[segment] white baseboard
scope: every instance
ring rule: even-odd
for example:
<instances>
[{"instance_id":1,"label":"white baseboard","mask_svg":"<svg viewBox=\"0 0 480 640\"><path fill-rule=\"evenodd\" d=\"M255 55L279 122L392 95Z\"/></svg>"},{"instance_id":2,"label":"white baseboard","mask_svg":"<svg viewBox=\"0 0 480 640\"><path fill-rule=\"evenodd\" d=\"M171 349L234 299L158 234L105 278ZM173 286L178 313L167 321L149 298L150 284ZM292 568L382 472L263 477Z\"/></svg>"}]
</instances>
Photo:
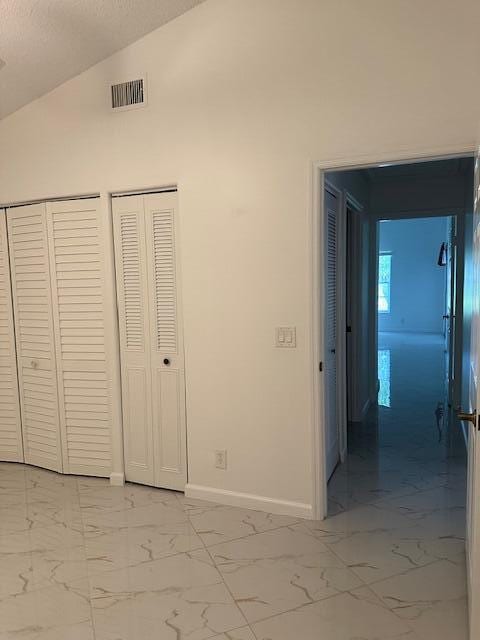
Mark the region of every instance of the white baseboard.
<instances>
[{"instance_id":1,"label":"white baseboard","mask_svg":"<svg viewBox=\"0 0 480 640\"><path fill-rule=\"evenodd\" d=\"M110 474L110 484L113 486L123 486L125 483L125 476L123 472L114 472Z\"/></svg>"},{"instance_id":2,"label":"white baseboard","mask_svg":"<svg viewBox=\"0 0 480 640\"><path fill-rule=\"evenodd\" d=\"M191 498L195 498L227 505L262 511L279 515L285 515L307 519L312 519L313 515L312 506L305 503L286 501L255 495L219 489L193 484L187 484L185 488L185 495Z\"/></svg>"}]
</instances>

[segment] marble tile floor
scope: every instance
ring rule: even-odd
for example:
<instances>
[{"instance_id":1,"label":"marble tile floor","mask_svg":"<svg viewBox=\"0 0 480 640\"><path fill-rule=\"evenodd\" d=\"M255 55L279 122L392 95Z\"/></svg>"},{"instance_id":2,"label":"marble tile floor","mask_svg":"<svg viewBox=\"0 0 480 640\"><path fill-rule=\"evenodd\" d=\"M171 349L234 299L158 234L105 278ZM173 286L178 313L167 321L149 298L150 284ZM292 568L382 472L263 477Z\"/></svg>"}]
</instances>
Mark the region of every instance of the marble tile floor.
<instances>
[{"instance_id":1,"label":"marble tile floor","mask_svg":"<svg viewBox=\"0 0 480 640\"><path fill-rule=\"evenodd\" d=\"M344 510L320 523L186 499L182 494L132 485L111 488L106 480L64 476L28 466L2 463L0 469L0 638L30 640L203 640L211 637L224 640L292 640L296 638L322 640L384 640L406 638L410 640L465 640L465 579L461 491L440 479L424 490L386 496Z\"/></svg>"},{"instance_id":2,"label":"marble tile floor","mask_svg":"<svg viewBox=\"0 0 480 640\"><path fill-rule=\"evenodd\" d=\"M381 407L362 427L351 432L349 457L330 481L331 516L324 521L309 521L188 499L183 494L129 484L124 487L110 487L108 480L60 475L25 465L0 463L0 640L383 640L466 640L466 589L464 543L465 497L465 460L461 442L445 428L441 439L428 411L419 407L400 427L395 420L396 406L408 416L398 392L392 383L390 407Z\"/></svg>"}]
</instances>

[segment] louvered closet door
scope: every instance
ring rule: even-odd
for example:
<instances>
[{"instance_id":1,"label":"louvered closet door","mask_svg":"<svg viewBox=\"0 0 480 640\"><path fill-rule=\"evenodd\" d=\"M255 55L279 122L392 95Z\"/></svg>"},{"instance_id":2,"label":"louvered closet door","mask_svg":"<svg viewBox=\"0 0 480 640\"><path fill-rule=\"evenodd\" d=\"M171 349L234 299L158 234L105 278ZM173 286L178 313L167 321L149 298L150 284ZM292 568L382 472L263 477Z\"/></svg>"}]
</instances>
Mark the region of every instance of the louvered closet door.
<instances>
[{"instance_id":1,"label":"louvered closet door","mask_svg":"<svg viewBox=\"0 0 480 640\"><path fill-rule=\"evenodd\" d=\"M127 480L151 485L155 485L154 458L154 445L152 415L152 395L150 359L149 302L146 255L144 203L143 196L130 196L112 199L113 217L121 358L125 470Z\"/></svg>"},{"instance_id":2,"label":"louvered closet door","mask_svg":"<svg viewBox=\"0 0 480 640\"><path fill-rule=\"evenodd\" d=\"M163 193L115 198L113 204L122 368L122 384L126 469L126 479L168 488L183 490L186 483L186 448L184 366L177 246L176 193Z\"/></svg>"},{"instance_id":3,"label":"louvered closet door","mask_svg":"<svg viewBox=\"0 0 480 640\"><path fill-rule=\"evenodd\" d=\"M0 461L23 462L23 449L17 371L15 340L11 291L6 218L5 210L0 209Z\"/></svg>"},{"instance_id":4,"label":"louvered closet door","mask_svg":"<svg viewBox=\"0 0 480 640\"><path fill-rule=\"evenodd\" d=\"M110 359L106 342L106 332L110 330L108 312L105 306L104 226L102 222L99 198L47 203L47 217L58 379L60 419L62 433L64 472L88 475L107 476L111 473L111 453L112 423Z\"/></svg>"},{"instance_id":5,"label":"louvered closet door","mask_svg":"<svg viewBox=\"0 0 480 640\"><path fill-rule=\"evenodd\" d=\"M161 193L144 196L149 284L150 316L150 338L153 406L153 427L155 454L155 485L183 490L187 481L186 456L185 380L182 325L181 316L180 273L178 253L177 193Z\"/></svg>"},{"instance_id":6,"label":"louvered closet door","mask_svg":"<svg viewBox=\"0 0 480 640\"><path fill-rule=\"evenodd\" d=\"M325 190L325 201L326 235L325 241L326 271L326 289L325 293L327 314L325 332L325 408L326 430L326 454L327 480L331 476L339 460L339 439L337 405L337 358L336 354L337 344L337 222L339 215L339 208L340 204L338 196Z\"/></svg>"},{"instance_id":7,"label":"louvered closet door","mask_svg":"<svg viewBox=\"0 0 480 640\"><path fill-rule=\"evenodd\" d=\"M63 471L59 421L53 323L45 203L7 209L7 217L17 350L18 371L21 405L25 462L58 471Z\"/></svg>"}]
</instances>

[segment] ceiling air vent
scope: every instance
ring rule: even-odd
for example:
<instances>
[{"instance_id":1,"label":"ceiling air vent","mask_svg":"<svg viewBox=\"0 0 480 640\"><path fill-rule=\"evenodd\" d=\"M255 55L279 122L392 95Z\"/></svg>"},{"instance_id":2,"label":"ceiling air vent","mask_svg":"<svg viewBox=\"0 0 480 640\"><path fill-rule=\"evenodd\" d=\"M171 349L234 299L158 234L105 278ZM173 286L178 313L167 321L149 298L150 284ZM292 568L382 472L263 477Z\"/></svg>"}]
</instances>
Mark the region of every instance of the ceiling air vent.
<instances>
[{"instance_id":1,"label":"ceiling air vent","mask_svg":"<svg viewBox=\"0 0 480 640\"><path fill-rule=\"evenodd\" d=\"M146 101L146 85L145 78L141 78L135 80L114 84L111 85L111 105L113 110L118 111L141 107L145 105Z\"/></svg>"}]
</instances>

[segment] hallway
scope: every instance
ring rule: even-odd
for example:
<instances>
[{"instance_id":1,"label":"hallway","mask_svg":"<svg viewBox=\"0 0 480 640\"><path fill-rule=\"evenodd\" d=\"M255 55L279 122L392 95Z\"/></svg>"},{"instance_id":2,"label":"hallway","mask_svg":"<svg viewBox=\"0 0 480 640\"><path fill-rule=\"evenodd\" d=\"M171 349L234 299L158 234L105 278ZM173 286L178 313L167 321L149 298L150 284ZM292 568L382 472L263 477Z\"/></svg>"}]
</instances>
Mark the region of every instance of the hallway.
<instances>
[{"instance_id":1,"label":"hallway","mask_svg":"<svg viewBox=\"0 0 480 640\"><path fill-rule=\"evenodd\" d=\"M379 402L387 406L372 408L365 425L351 425L349 432L349 453L347 462L337 469L329 485L330 513L335 515L318 526L318 532L340 558L381 598L383 603L410 626L421 639L462 640L466 637L466 578L464 549L465 521L466 451L461 430L455 425L449 430L442 408L445 404L445 355L441 335L384 333L379 335L379 371L380 385Z\"/></svg>"}]
</instances>

